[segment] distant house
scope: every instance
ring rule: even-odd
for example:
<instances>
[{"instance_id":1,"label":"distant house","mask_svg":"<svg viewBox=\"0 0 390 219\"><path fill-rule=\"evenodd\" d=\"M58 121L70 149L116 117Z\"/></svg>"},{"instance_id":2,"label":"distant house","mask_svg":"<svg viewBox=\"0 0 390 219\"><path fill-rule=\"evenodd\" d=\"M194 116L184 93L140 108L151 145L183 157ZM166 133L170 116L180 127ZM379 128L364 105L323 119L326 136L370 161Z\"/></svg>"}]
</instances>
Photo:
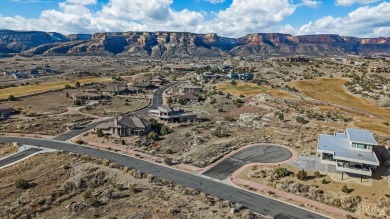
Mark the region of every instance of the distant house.
<instances>
[{"instance_id":1,"label":"distant house","mask_svg":"<svg viewBox=\"0 0 390 219\"><path fill-rule=\"evenodd\" d=\"M144 82L139 82L133 85L133 87L134 87L136 91L140 91L149 90L154 88L154 85L150 83Z\"/></svg>"},{"instance_id":2,"label":"distant house","mask_svg":"<svg viewBox=\"0 0 390 219\"><path fill-rule=\"evenodd\" d=\"M5 119L8 118L13 111L13 108L9 106L0 106L0 117L1 119Z\"/></svg>"},{"instance_id":3,"label":"distant house","mask_svg":"<svg viewBox=\"0 0 390 219\"><path fill-rule=\"evenodd\" d=\"M189 112L187 110L187 112L182 109L175 108L165 105L161 106L160 106L155 110L149 110L149 113L154 117L162 121L170 123L179 122L195 122L197 118L197 114L193 111Z\"/></svg>"},{"instance_id":4,"label":"distant house","mask_svg":"<svg viewBox=\"0 0 390 219\"><path fill-rule=\"evenodd\" d=\"M110 122L101 124L96 127L95 130L102 130L104 134L109 134L118 137L123 137L135 135L140 136L147 134L152 130L152 127L150 122L144 119L137 117L123 116L121 116L114 119L114 122Z\"/></svg>"},{"instance_id":5,"label":"distant house","mask_svg":"<svg viewBox=\"0 0 390 219\"><path fill-rule=\"evenodd\" d=\"M345 133L336 133L333 135L320 134L318 140L317 151L320 155L321 163L326 164L334 165L337 171L341 171L342 175L344 173L358 174L362 176L372 176L372 170L379 166L378 158L373 150L377 145L377 143L374 137L370 131L350 128L347 128Z\"/></svg>"},{"instance_id":6,"label":"distant house","mask_svg":"<svg viewBox=\"0 0 390 219\"><path fill-rule=\"evenodd\" d=\"M228 74L228 78L232 79L241 80L252 80L254 76L252 73L230 73L232 74Z\"/></svg>"},{"instance_id":7,"label":"distant house","mask_svg":"<svg viewBox=\"0 0 390 219\"><path fill-rule=\"evenodd\" d=\"M210 73L212 72L205 72L202 74L197 76L197 80L201 81L210 80L216 80L220 78L221 76L221 75Z\"/></svg>"},{"instance_id":8,"label":"distant house","mask_svg":"<svg viewBox=\"0 0 390 219\"><path fill-rule=\"evenodd\" d=\"M102 94L105 95L113 96L118 95L128 95L134 92L126 87L126 86L118 84L114 84L112 85L106 86L106 87L101 89Z\"/></svg>"},{"instance_id":9,"label":"distant house","mask_svg":"<svg viewBox=\"0 0 390 219\"><path fill-rule=\"evenodd\" d=\"M91 101L101 100L101 95L97 90L93 89L86 89L88 90L83 90L82 92L71 94L71 98L74 100L77 100L81 102L81 103L85 103Z\"/></svg>"},{"instance_id":10,"label":"distant house","mask_svg":"<svg viewBox=\"0 0 390 219\"><path fill-rule=\"evenodd\" d=\"M176 101L181 101L179 100L186 102L199 102L199 96L197 94L190 92L188 92L182 95L178 95L173 97Z\"/></svg>"},{"instance_id":11,"label":"distant house","mask_svg":"<svg viewBox=\"0 0 390 219\"><path fill-rule=\"evenodd\" d=\"M303 62L309 62L309 59L305 57L290 57L285 59L287 60L287 61L292 63Z\"/></svg>"},{"instance_id":12,"label":"distant house","mask_svg":"<svg viewBox=\"0 0 390 219\"><path fill-rule=\"evenodd\" d=\"M152 84L155 86L160 86L168 83L168 80L164 79L166 78L159 77L155 77L151 79L150 82Z\"/></svg>"},{"instance_id":13,"label":"distant house","mask_svg":"<svg viewBox=\"0 0 390 219\"><path fill-rule=\"evenodd\" d=\"M182 94L189 93L193 93L198 94L202 92L203 90L203 88L199 86L188 85L184 85L184 86L180 88L180 93L184 93Z\"/></svg>"}]
</instances>

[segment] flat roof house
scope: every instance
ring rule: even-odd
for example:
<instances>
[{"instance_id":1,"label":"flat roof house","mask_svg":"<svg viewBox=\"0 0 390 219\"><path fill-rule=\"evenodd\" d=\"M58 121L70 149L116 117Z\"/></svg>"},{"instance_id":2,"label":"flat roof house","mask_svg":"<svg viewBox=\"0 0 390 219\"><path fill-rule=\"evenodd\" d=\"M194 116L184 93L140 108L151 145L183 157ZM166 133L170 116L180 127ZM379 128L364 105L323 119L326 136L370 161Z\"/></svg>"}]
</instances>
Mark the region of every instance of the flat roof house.
<instances>
[{"instance_id":1,"label":"flat roof house","mask_svg":"<svg viewBox=\"0 0 390 219\"><path fill-rule=\"evenodd\" d=\"M94 129L97 130L102 130L104 134L109 134L118 137L123 137L135 135L140 136L147 134L152 130L152 127L150 122L144 119L137 117L123 116L121 116L114 119L114 122L109 122L101 124Z\"/></svg>"},{"instance_id":2,"label":"flat roof house","mask_svg":"<svg viewBox=\"0 0 390 219\"><path fill-rule=\"evenodd\" d=\"M153 117L157 118L161 121L170 122L172 123L177 122L195 122L197 118L197 114L195 112L191 111L184 111L183 109L175 108L165 105L161 106L160 106L155 110L149 110L149 112Z\"/></svg>"},{"instance_id":3,"label":"flat roof house","mask_svg":"<svg viewBox=\"0 0 390 219\"><path fill-rule=\"evenodd\" d=\"M320 134L318 138L317 152L320 154L321 159L321 163L328 164L336 166L336 170L347 173L358 174L362 176L372 176L372 169L374 169L380 165L379 161L373 149L378 144L370 131L351 128L347 128L345 133L336 133L333 135Z\"/></svg>"},{"instance_id":4,"label":"flat roof house","mask_svg":"<svg viewBox=\"0 0 390 219\"><path fill-rule=\"evenodd\" d=\"M180 92L184 94L187 93L193 93L198 94L202 92L203 90L203 88L199 86L188 85L184 85L184 86L180 88Z\"/></svg>"}]
</instances>

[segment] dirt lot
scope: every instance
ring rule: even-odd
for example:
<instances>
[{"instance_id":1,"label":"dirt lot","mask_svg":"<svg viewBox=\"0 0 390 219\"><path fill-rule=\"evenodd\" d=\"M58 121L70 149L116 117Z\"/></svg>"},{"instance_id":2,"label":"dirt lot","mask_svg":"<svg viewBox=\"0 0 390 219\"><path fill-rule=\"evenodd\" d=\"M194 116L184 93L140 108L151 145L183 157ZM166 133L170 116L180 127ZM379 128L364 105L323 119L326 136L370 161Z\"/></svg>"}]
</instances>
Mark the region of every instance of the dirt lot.
<instances>
[{"instance_id":1,"label":"dirt lot","mask_svg":"<svg viewBox=\"0 0 390 219\"><path fill-rule=\"evenodd\" d=\"M17 97L32 94L38 93L46 91L60 89L64 88L65 85L69 85L74 86L77 81L81 83L81 84L93 82L109 82L113 80L111 78L103 77L93 77L91 78L86 78L80 79L76 81L57 81L48 83L44 83L36 85L28 85L16 87L12 87L3 89L1 89L0 99L6 99L11 95Z\"/></svg>"},{"instance_id":2,"label":"dirt lot","mask_svg":"<svg viewBox=\"0 0 390 219\"><path fill-rule=\"evenodd\" d=\"M66 90L55 91L37 95L21 98L16 101L10 101L6 103L16 109L21 110L24 114L29 115L51 115L66 112L67 107L73 106L73 101L66 97L66 92L70 93L75 92L74 90L64 89Z\"/></svg>"},{"instance_id":3,"label":"dirt lot","mask_svg":"<svg viewBox=\"0 0 390 219\"><path fill-rule=\"evenodd\" d=\"M104 103L92 106L89 106L81 110L83 112L104 117L114 117L140 109L145 107L149 104L149 100L148 99L144 97L139 96L141 97L127 96L129 97L121 96L115 96L106 103Z\"/></svg>"},{"instance_id":4,"label":"dirt lot","mask_svg":"<svg viewBox=\"0 0 390 219\"><path fill-rule=\"evenodd\" d=\"M66 132L66 124L70 123L74 123L78 126L82 126L87 124L91 122L92 118L82 115L64 115L60 116L56 115L57 116L41 116L28 119L10 119L0 122L0 132L15 133L23 133L36 134L49 135L51 136L60 134Z\"/></svg>"},{"instance_id":5,"label":"dirt lot","mask_svg":"<svg viewBox=\"0 0 390 219\"><path fill-rule=\"evenodd\" d=\"M218 89L236 96L244 95L245 96L253 96L262 93L266 93L276 97L285 98L294 98L294 96L284 91L276 89L271 88L270 86L258 85L253 83L243 82L238 82L236 83L238 84L234 85L227 83L220 83L216 85Z\"/></svg>"},{"instance_id":6,"label":"dirt lot","mask_svg":"<svg viewBox=\"0 0 390 219\"><path fill-rule=\"evenodd\" d=\"M11 145L13 144L0 143L0 158L3 157L7 156L18 151L19 149L19 147L17 146Z\"/></svg>"},{"instance_id":7,"label":"dirt lot","mask_svg":"<svg viewBox=\"0 0 390 219\"><path fill-rule=\"evenodd\" d=\"M337 104L343 106L350 107L371 113L379 116L388 121L390 121L390 111L383 108L379 107L375 104L361 97L352 94L345 89L344 84L347 80L343 79L320 78L315 80L310 80L296 81L289 83L290 86L296 88L309 97L316 99L322 100Z\"/></svg>"},{"instance_id":8,"label":"dirt lot","mask_svg":"<svg viewBox=\"0 0 390 219\"><path fill-rule=\"evenodd\" d=\"M116 164L103 160L99 160L85 156L70 155L61 153L50 153L36 156L13 166L0 170L0 205L8 207L0 209L0 217L21 218L52 218L54 214L56 218L132 218L136 219L147 218L262 218L242 209L236 214L230 214L231 203L207 196L192 189L188 189L159 178L144 174L138 171L125 168L117 168ZM23 179L29 181L24 189L15 187L15 181Z\"/></svg>"},{"instance_id":9,"label":"dirt lot","mask_svg":"<svg viewBox=\"0 0 390 219\"><path fill-rule=\"evenodd\" d=\"M299 169L285 164L276 167L268 166L259 166L249 167L239 174L239 178L274 187L278 189L293 193L331 205L354 211L360 214L368 213L372 216L381 214L385 218L390 217L390 210L387 205L390 201L389 186L387 182L379 177L372 180L372 185L363 185L356 183L346 183L334 180L330 177L321 175L315 178L313 171L307 171L308 175L307 180L298 180L293 173L296 175ZM274 174L274 170L278 168L285 168L293 174L282 177L276 177ZM378 206L371 209L379 211L376 212L368 212L366 206ZM348 194L341 191L344 185L351 191Z\"/></svg>"}]
</instances>

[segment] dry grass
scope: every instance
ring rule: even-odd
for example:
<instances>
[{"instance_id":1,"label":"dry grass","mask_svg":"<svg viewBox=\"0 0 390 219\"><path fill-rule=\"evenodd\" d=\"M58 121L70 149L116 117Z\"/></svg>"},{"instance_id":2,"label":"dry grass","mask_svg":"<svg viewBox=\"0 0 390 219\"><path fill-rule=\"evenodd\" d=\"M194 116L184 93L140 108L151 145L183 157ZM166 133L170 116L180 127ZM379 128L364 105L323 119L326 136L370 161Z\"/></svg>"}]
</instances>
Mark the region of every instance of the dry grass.
<instances>
[{"instance_id":1,"label":"dry grass","mask_svg":"<svg viewBox=\"0 0 390 219\"><path fill-rule=\"evenodd\" d=\"M60 81L35 85L30 85L15 87L6 88L1 90L0 97L0 99L5 99L12 95L16 97L24 96L27 95L32 94L39 93L51 90L56 90L64 88L65 85L70 85L74 86L77 81L81 83L81 84L93 82L109 82L113 80L111 78L103 77L93 77L91 78L86 78L73 81Z\"/></svg>"},{"instance_id":2,"label":"dry grass","mask_svg":"<svg viewBox=\"0 0 390 219\"><path fill-rule=\"evenodd\" d=\"M360 128L367 129L383 133L389 135L390 135L390 126L384 125L382 121L373 119L358 119L355 123L354 121L354 125Z\"/></svg>"},{"instance_id":3,"label":"dry grass","mask_svg":"<svg viewBox=\"0 0 390 219\"><path fill-rule=\"evenodd\" d=\"M285 92L280 90L274 89L268 86L260 86L254 83L240 82L238 82L237 85L234 85L226 83L220 83L216 85L218 89L231 94L235 96L243 95L248 96L253 96L262 93L266 93L276 97L285 98L294 98L293 96Z\"/></svg>"},{"instance_id":4,"label":"dry grass","mask_svg":"<svg viewBox=\"0 0 390 219\"><path fill-rule=\"evenodd\" d=\"M309 97L320 100L331 102L340 105L356 109L370 113L379 116L388 121L390 121L390 111L380 107L373 103L361 97L354 95L350 93L345 89L344 84L347 80L345 79L340 79L318 78L320 79L312 80L294 81L289 83L288 85L296 88L304 94Z\"/></svg>"},{"instance_id":5,"label":"dry grass","mask_svg":"<svg viewBox=\"0 0 390 219\"><path fill-rule=\"evenodd\" d=\"M3 157L7 156L18 151L19 149L19 147L18 146L10 145L0 144L0 158Z\"/></svg>"}]
</instances>

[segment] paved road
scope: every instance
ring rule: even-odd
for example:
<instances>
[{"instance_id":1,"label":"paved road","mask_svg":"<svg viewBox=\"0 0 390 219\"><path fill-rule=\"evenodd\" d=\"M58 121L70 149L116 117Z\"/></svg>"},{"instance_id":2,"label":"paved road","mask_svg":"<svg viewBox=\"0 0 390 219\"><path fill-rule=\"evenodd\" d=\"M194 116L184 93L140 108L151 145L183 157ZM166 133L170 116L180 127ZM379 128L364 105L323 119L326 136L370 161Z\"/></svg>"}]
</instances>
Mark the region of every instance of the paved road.
<instances>
[{"instance_id":1,"label":"paved road","mask_svg":"<svg viewBox=\"0 0 390 219\"><path fill-rule=\"evenodd\" d=\"M261 145L257 146L254 146L246 149L234 154L212 168L203 173L204 175L218 179L223 180L229 177L233 173L240 168L246 164L251 163L275 163L284 161L289 159L292 155L288 149L274 145Z\"/></svg>"},{"instance_id":2,"label":"paved road","mask_svg":"<svg viewBox=\"0 0 390 219\"><path fill-rule=\"evenodd\" d=\"M0 137L0 142L18 142L22 144L35 145L58 150L62 150L72 152L79 154L85 154L100 158L108 159L121 165L140 170L145 173L149 173L154 175L174 182L184 186L196 189L212 196L218 197L225 200L229 200L235 203L239 203L248 208L261 214L274 216L275 218L284 219L321 219L325 217L316 214L278 201L249 192L243 190L232 186L227 185L217 181L207 179L201 176L191 174L152 163L123 155L91 148L87 148L82 146L59 141L40 139L9 137Z\"/></svg>"},{"instance_id":3,"label":"paved road","mask_svg":"<svg viewBox=\"0 0 390 219\"><path fill-rule=\"evenodd\" d=\"M54 140L65 141L70 139L81 134L90 130L103 123L109 122L113 121L113 117L109 119L103 120L98 122L92 123L82 128L77 129L64 133L53 138ZM132 115L140 115L146 113L148 110L153 109L163 104L163 100L162 95L165 90L170 87L180 82L174 82L169 84L162 86L153 94L153 98L151 103L150 106L144 109L131 113L129 114Z\"/></svg>"},{"instance_id":4,"label":"paved road","mask_svg":"<svg viewBox=\"0 0 390 219\"><path fill-rule=\"evenodd\" d=\"M0 168L4 166L8 165L19 160L29 156L37 152L42 151L42 149L36 148L30 148L28 149L23 151L15 154L11 156L4 159L0 160Z\"/></svg>"}]
</instances>

